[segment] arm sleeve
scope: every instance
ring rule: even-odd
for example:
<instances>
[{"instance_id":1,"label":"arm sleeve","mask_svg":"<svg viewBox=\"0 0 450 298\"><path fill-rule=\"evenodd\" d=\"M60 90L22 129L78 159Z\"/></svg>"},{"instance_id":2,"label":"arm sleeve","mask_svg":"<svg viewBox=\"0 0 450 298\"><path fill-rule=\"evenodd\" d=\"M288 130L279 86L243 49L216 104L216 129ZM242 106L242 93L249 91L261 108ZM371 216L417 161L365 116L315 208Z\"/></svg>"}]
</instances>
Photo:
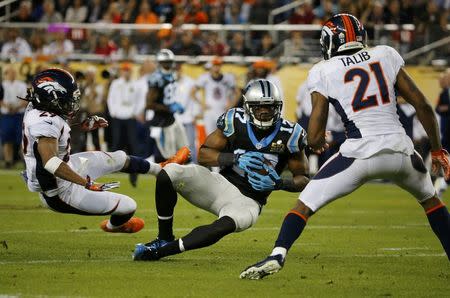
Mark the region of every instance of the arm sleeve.
<instances>
[{"instance_id":1,"label":"arm sleeve","mask_svg":"<svg viewBox=\"0 0 450 298\"><path fill-rule=\"evenodd\" d=\"M234 128L234 119L235 109L230 109L219 117L216 124L218 129L222 130L225 136L228 137L232 135L233 135L235 129Z\"/></svg>"}]
</instances>

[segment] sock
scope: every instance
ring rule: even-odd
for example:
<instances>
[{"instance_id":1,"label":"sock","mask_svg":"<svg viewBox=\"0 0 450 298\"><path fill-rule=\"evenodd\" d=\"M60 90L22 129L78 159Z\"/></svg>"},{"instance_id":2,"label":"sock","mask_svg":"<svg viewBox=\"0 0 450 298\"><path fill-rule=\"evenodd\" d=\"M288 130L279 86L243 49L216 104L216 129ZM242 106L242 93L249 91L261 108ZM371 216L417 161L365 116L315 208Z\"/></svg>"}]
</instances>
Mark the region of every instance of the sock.
<instances>
[{"instance_id":1,"label":"sock","mask_svg":"<svg viewBox=\"0 0 450 298\"><path fill-rule=\"evenodd\" d=\"M129 163L127 168L126 169L122 169L121 171L127 173L137 173L144 174L148 173L151 169L151 167L150 163L146 160L139 157L134 156L130 155L129 158Z\"/></svg>"},{"instance_id":2,"label":"sock","mask_svg":"<svg viewBox=\"0 0 450 298\"><path fill-rule=\"evenodd\" d=\"M275 243L275 248L280 247L285 248L287 253L287 251L301 234L303 230L306 225L306 221L307 221L305 216L296 211L292 210L286 216L284 220L277 239Z\"/></svg>"},{"instance_id":3,"label":"sock","mask_svg":"<svg viewBox=\"0 0 450 298\"><path fill-rule=\"evenodd\" d=\"M111 215L109 222L108 220L107 227L110 228L116 228L126 223L134 214L134 212L131 212L133 213L122 215Z\"/></svg>"},{"instance_id":4,"label":"sock","mask_svg":"<svg viewBox=\"0 0 450 298\"><path fill-rule=\"evenodd\" d=\"M426 214L431 227L434 232L439 239L446 253L449 260L450 260L450 216L448 211L444 204L441 204L426 211Z\"/></svg>"},{"instance_id":5,"label":"sock","mask_svg":"<svg viewBox=\"0 0 450 298\"><path fill-rule=\"evenodd\" d=\"M227 216L223 216L225 217L220 218L211 224L203 226L197 227L188 234L180 239L173 241L162 247L158 249L159 256L163 257L171 255L178 254L184 251L196 249L204 247L209 246L215 243L226 235L231 233L235 231L236 227L234 220Z\"/></svg>"},{"instance_id":6,"label":"sock","mask_svg":"<svg viewBox=\"0 0 450 298\"><path fill-rule=\"evenodd\" d=\"M159 229L158 238L162 240L171 241L173 241L175 237L174 238L173 231L173 216L168 217L164 217L158 216L158 225Z\"/></svg>"},{"instance_id":7,"label":"sock","mask_svg":"<svg viewBox=\"0 0 450 298\"><path fill-rule=\"evenodd\" d=\"M196 249L212 245L228 234L233 233L236 229L236 225L234 221L231 217L225 216L220 218L211 224L198 227L194 229L186 236L182 237L183 246L185 250L189 250Z\"/></svg>"},{"instance_id":8,"label":"sock","mask_svg":"<svg viewBox=\"0 0 450 298\"><path fill-rule=\"evenodd\" d=\"M156 207L158 218L158 226L159 230L158 237L164 240L170 240L174 239L173 230L173 213L177 200L177 193L174 188L171 180L167 173L162 169L157 176L155 194L155 199Z\"/></svg>"},{"instance_id":9,"label":"sock","mask_svg":"<svg viewBox=\"0 0 450 298\"><path fill-rule=\"evenodd\" d=\"M274 247L274 248L271 254L270 255L270 256L281 255L284 260L287 254L287 249L283 247Z\"/></svg>"}]
</instances>

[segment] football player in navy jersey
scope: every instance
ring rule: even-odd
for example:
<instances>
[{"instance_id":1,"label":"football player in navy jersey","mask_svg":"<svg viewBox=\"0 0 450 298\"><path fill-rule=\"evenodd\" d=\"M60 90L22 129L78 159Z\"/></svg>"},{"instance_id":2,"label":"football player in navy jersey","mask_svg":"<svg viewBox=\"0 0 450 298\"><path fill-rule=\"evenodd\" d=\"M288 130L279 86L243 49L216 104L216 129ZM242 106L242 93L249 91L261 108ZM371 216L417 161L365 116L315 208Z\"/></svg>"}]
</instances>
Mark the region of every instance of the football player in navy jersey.
<instances>
[{"instance_id":1,"label":"football player in navy jersey","mask_svg":"<svg viewBox=\"0 0 450 298\"><path fill-rule=\"evenodd\" d=\"M243 92L244 108L231 108L217 120L217 129L207 137L205 144L201 147L198 160L201 165L192 165L180 166L169 164L157 175L156 188L156 204L159 227L159 232L156 239L146 244L137 244L133 257L134 260L157 260L163 257L212 245L226 235L248 229L255 223L271 192L275 190L284 190L292 192L300 192L308 182L307 161L303 151L306 140L305 130L299 125L281 118L282 99L278 88L272 83L264 79L250 82ZM172 227L174 210L177 200L177 192L195 206L218 216L217 220L210 224L197 227L183 237L175 240ZM292 178L281 178L280 175L286 165L292 174ZM211 172L205 167L221 166L220 173Z\"/></svg>"},{"instance_id":2,"label":"football player in navy jersey","mask_svg":"<svg viewBox=\"0 0 450 298\"><path fill-rule=\"evenodd\" d=\"M154 157L156 162L162 162L175 153L179 149L189 144L183 124L176 120L174 113L184 114L184 108L174 97L177 84L177 80L175 70L175 57L171 50L163 49L157 53L156 58L158 65L158 69L153 73L149 75L148 80L149 89L147 97L147 110L146 117L147 123L151 128L151 135L154 139L157 147L154 151Z\"/></svg>"}]
</instances>

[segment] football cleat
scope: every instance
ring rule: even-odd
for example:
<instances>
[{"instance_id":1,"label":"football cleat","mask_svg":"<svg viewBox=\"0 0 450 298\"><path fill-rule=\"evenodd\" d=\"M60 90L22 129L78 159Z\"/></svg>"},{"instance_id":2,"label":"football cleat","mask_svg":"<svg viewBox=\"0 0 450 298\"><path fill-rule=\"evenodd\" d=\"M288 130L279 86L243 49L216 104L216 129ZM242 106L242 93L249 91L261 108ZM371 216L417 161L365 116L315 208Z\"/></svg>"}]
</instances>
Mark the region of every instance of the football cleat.
<instances>
[{"instance_id":1,"label":"football cleat","mask_svg":"<svg viewBox=\"0 0 450 298\"><path fill-rule=\"evenodd\" d=\"M134 261L155 261L160 259L159 252L158 254L158 249L154 247L149 247L141 243L137 243L139 244L136 244L134 253L133 253L132 257Z\"/></svg>"},{"instance_id":2,"label":"football cleat","mask_svg":"<svg viewBox=\"0 0 450 298\"><path fill-rule=\"evenodd\" d=\"M284 260L281 254L277 254L279 255L270 256L263 260L255 264L248 267L243 271L241 272L240 277L242 279L251 279L255 280L264 278L265 276L270 275L277 272L282 269L284 264Z\"/></svg>"},{"instance_id":3,"label":"football cleat","mask_svg":"<svg viewBox=\"0 0 450 298\"><path fill-rule=\"evenodd\" d=\"M184 146L177 151L176 154L167 159L166 161L159 163L162 168L168 164L171 163L176 163L181 165L187 163L190 159L190 151L188 147Z\"/></svg>"},{"instance_id":4,"label":"football cleat","mask_svg":"<svg viewBox=\"0 0 450 298\"><path fill-rule=\"evenodd\" d=\"M152 241L145 244L145 246L149 247L153 249L158 249L168 244L170 241L163 240L158 238L156 238L156 239Z\"/></svg>"},{"instance_id":5,"label":"football cleat","mask_svg":"<svg viewBox=\"0 0 450 298\"><path fill-rule=\"evenodd\" d=\"M108 220L104 220L101 224L100 226L102 230L106 232L117 233L134 233L138 232L144 227L145 223L143 219L137 217L133 217L128 221L124 224L116 228L112 229L108 228L107 226Z\"/></svg>"}]
</instances>

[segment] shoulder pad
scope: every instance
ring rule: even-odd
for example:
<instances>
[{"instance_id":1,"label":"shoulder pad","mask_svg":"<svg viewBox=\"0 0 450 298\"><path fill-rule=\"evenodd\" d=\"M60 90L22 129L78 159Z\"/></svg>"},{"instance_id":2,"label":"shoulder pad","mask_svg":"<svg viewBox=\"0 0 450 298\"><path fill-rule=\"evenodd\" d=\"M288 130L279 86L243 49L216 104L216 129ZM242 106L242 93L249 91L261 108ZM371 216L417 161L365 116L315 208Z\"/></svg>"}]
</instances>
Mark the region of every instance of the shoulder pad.
<instances>
[{"instance_id":1,"label":"shoulder pad","mask_svg":"<svg viewBox=\"0 0 450 298\"><path fill-rule=\"evenodd\" d=\"M232 136L235 130L234 125L234 118L236 111L236 109L232 108L220 116L217 121L217 127L222 130L225 136L227 137Z\"/></svg>"},{"instance_id":2,"label":"shoulder pad","mask_svg":"<svg viewBox=\"0 0 450 298\"><path fill-rule=\"evenodd\" d=\"M287 144L288 151L292 153L299 152L305 148L306 144L306 132L299 124L295 123L293 130Z\"/></svg>"}]
</instances>

